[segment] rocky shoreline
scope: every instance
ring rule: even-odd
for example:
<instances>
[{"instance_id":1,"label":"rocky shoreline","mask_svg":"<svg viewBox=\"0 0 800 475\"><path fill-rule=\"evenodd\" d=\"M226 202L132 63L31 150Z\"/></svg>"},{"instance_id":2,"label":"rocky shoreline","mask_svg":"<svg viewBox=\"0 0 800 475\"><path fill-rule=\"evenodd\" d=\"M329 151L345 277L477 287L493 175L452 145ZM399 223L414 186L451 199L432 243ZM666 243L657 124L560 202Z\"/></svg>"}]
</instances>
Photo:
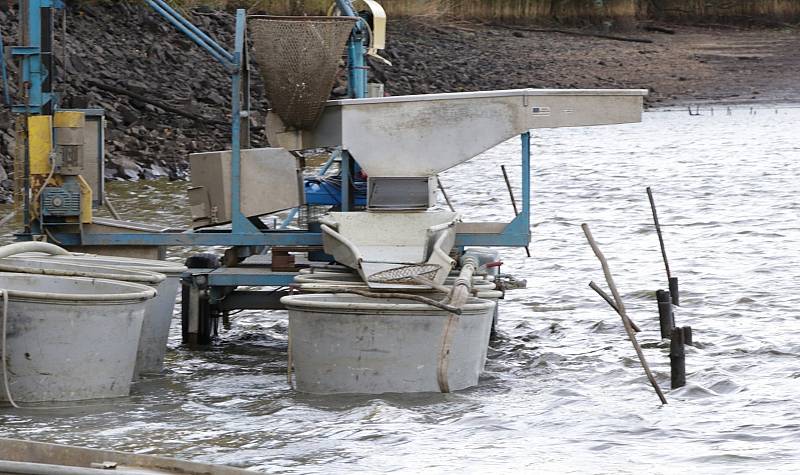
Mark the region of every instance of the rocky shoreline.
<instances>
[{"instance_id":1,"label":"rocky shoreline","mask_svg":"<svg viewBox=\"0 0 800 475\"><path fill-rule=\"evenodd\" d=\"M394 95L528 87L545 88L649 88L648 107L691 103L791 102L800 99L795 83L800 74L800 36L794 28L749 30L719 25L712 27L669 25L623 32L631 41L545 29L408 19L390 19L386 56L394 66L377 65L376 79L385 83L387 93ZM226 73L210 57L144 6L116 2L109 4L69 8L65 95L74 106L104 108L107 114L106 177L110 179L147 179L165 176L180 180L187 177L187 155L191 152L224 149L229 141L230 84ZM8 178L14 148L12 115L5 109L0 114L0 202L7 200L13 182ZM231 43L233 14L203 8L191 11L191 20L224 44ZM0 9L0 24L6 45L15 43L16 12ZM254 110L261 112L268 107L257 73L252 88ZM265 145L262 114L257 112L251 122L254 145ZM64 76L64 56L59 46L57 57L60 78Z\"/></svg>"}]
</instances>

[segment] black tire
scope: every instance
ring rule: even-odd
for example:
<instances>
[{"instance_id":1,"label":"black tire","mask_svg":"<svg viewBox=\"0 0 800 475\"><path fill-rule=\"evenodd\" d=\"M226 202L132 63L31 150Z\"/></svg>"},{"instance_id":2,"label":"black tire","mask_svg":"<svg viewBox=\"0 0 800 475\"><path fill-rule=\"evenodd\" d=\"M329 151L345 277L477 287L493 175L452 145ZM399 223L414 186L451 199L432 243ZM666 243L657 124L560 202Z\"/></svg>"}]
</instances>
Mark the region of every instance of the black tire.
<instances>
[{"instance_id":1,"label":"black tire","mask_svg":"<svg viewBox=\"0 0 800 475\"><path fill-rule=\"evenodd\" d=\"M200 253L188 257L185 261L185 266L191 269L216 269L220 267L220 259L218 255L211 253Z\"/></svg>"}]
</instances>

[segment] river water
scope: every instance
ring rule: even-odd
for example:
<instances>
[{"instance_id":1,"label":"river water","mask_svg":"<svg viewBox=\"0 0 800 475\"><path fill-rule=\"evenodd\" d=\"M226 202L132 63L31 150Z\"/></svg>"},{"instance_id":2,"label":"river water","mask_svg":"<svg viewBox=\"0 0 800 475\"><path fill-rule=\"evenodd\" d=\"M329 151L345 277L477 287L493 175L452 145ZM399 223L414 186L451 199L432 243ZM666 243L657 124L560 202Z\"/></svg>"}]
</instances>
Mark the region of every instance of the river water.
<instances>
[{"instance_id":1,"label":"river water","mask_svg":"<svg viewBox=\"0 0 800 475\"><path fill-rule=\"evenodd\" d=\"M312 396L292 392L286 381L286 320L284 312L240 313L215 349L201 353L180 348L179 321L174 323L166 375L135 384L132 396L100 405L45 411L0 409L0 436L133 451L248 467L271 473L412 472L493 472L666 473L687 469L702 473L800 471L800 220L800 109L788 108L702 112L702 116L663 111L646 113L642 124L533 132L534 218L530 260L521 249L504 250L504 269L528 280L528 289L512 291L501 305L500 338L491 347L485 374L476 388L446 395ZM519 184L518 140L513 140L441 176L455 205L468 218L509 221L513 213L499 167L506 163L514 183ZM653 187L673 274L680 278L682 307L676 309L676 322L693 328L696 347L687 349L687 387L669 392L668 345L660 340L654 291L667 283L645 189ZM126 217L178 226L187 224L185 183L112 183L116 205ZM638 337L670 404L662 406L647 381L617 315L586 285L592 279L606 289L601 269L579 227L588 222L608 260L631 318L644 329Z\"/></svg>"}]
</instances>

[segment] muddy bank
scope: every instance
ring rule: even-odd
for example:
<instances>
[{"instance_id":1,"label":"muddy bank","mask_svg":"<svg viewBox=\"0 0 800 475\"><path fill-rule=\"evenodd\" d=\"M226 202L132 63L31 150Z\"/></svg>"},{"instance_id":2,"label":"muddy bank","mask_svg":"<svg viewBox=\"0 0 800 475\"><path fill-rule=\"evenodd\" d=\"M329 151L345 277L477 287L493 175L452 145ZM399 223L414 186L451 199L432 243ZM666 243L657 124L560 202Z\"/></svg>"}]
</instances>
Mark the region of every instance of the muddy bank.
<instances>
[{"instance_id":1,"label":"muddy bank","mask_svg":"<svg viewBox=\"0 0 800 475\"><path fill-rule=\"evenodd\" d=\"M635 30L614 36L637 41L624 41L591 36L577 36L565 33L528 31L523 27L502 27L471 24L434 24L416 21L390 24L391 48L386 52L393 63L393 68L382 68L389 92L398 94L528 87L549 88L642 88L651 90L646 102L649 107L704 102L786 102L800 99L796 81L800 68L800 35L793 29L739 29L731 27L697 27L661 24L659 28L672 33Z\"/></svg>"},{"instance_id":2,"label":"muddy bank","mask_svg":"<svg viewBox=\"0 0 800 475\"><path fill-rule=\"evenodd\" d=\"M750 29L658 25L675 34L637 29L623 33L639 42L466 23L449 23L397 18L389 23L389 44L385 55L394 66L377 65L376 78L386 83L386 91L393 95L528 87L555 88L645 88L650 90L648 107L703 102L788 102L800 99L795 83L800 71L800 36L795 29ZM177 179L185 178L187 153L225 148L229 141L230 82L222 68L200 49L145 7L118 3L113 6L87 6L69 9L66 69L60 49L56 58L60 77L66 74L65 94L74 105L104 108L108 118L106 166L108 179L144 179L167 175ZM198 8L190 19L225 44L230 44L234 19L230 13ZM0 187L6 197L11 186L9 177L13 147L11 115L4 111L0 116ZM0 11L0 25L7 45L15 43L16 12ZM263 114L255 113L251 122L255 145L264 145ZM255 110L260 113L268 107L258 76L252 87Z\"/></svg>"}]
</instances>

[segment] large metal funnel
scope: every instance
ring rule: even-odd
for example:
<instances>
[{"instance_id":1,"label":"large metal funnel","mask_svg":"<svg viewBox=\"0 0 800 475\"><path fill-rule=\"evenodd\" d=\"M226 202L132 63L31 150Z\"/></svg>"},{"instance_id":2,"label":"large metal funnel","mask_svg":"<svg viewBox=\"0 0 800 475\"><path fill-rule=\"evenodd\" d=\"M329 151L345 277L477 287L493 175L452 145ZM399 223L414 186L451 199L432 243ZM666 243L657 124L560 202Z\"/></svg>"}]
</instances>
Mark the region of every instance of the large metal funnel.
<instances>
[{"instance_id":1,"label":"large metal funnel","mask_svg":"<svg viewBox=\"0 0 800 475\"><path fill-rule=\"evenodd\" d=\"M251 16L249 22L250 35L253 40L254 56L258 64L265 84L266 94L272 108L281 118L286 125L299 129L310 129L316 125L333 86L344 46L357 19L353 17L303 17Z\"/></svg>"},{"instance_id":2,"label":"large metal funnel","mask_svg":"<svg viewBox=\"0 0 800 475\"><path fill-rule=\"evenodd\" d=\"M373 177L403 177L432 176L468 160L504 141L531 129L617 124L641 121L642 105L646 90L576 90L521 89L511 90L402 96L329 101L316 128L304 134L303 145L307 148L333 146L342 146L349 151L365 172Z\"/></svg>"}]
</instances>

